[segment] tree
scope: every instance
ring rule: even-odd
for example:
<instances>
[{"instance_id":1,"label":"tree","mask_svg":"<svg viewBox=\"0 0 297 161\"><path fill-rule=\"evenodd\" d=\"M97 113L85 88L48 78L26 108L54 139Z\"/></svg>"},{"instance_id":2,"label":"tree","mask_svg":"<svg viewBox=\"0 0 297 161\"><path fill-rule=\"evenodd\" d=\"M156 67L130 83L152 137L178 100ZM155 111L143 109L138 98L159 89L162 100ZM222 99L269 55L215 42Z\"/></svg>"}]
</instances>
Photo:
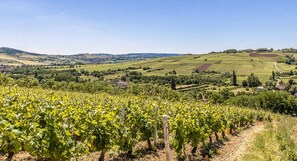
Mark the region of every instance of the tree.
<instances>
[{"instance_id":1,"label":"tree","mask_svg":"<svg viewBox=\"0 0 297 161\"><path fill-rule=\"evenodd\" d=\"M289 93L293 95L293 94L297 93L297 85L292 85L290 89L289 88Z\"/></svg>"},{"instance_id":2,"label":"tree","mask_svg":"<svg viewBox=\"0 0 297 161\"><path fill-rule=\"evenodd\" d=\"M235 49L228 49L223 52L227 53L235 53L239 52Z\"/></svg>"},{"instance_id":3,"label":"tree","mask_svg":"<svg viewBox=\"0 0 297 161\"><path fill-rule=\"evenodd\" d=\"M77 75L75 78L75 82L79 82L79 77Z\"/></svg>"},{"instance_id":4,"label":"tree","mask_svg":"<svg viewBox=\"0 0 297 161\"><path fill-rule=\"evenodd\" d=\"M66 72L62 73L64 72L57 74L54 79L56 80L54 81L59 81L59 82L63 81L67 81L67 82L75 80L75 77L72 76L71 73L67 72L69 73Z\"/></svg>"},{"instance_id":5,"label":"tree","mask_svg":"<svg viewBox=\"0 0 297 161\"><path fill-rule=\"evenodd\" d=\"M293 79L289 79L288 83L291 85L295 84L295 83Z\"/></svg>"},{"instance_id":6,"label":"tree","mask_svg":"<svg viewBox=\"0 0 297 161\"><path fill-rule=\"evenodd\" d=\"M265 85L268 90L272 90L275 89L276 83L275 81L269 80L271 81L267 81L266 80Z\"/></svg>"},{"instance_id":7,"label":"tree","mask_svg":"<svg viewBox=\"0 0 297 161\"><path fill-rule=\"evenodd\" d=\"M224 99L222 95L216 92L213 92L211 95L211 102L215 104L219 103L223 103L224 101Z\"/></svg>"},{"instance_id":8,"label":"tree","mask_svg":"<svg viewBox=\"0 0 297 161\"><path fill-rule=\"evenodd\" d=\"M276 72L272 71L272 80L275 80L275 73Z\"/></svg>"},{"instance_id":9,"label":"tree","mask_svg":"<svg viewBox=\"0 0 297 161\"><path fill-rule=\"evenodd\" d=\"M234 94L234 93L229 90L228 88L224 88L223 90L218 93L221 94L224 100L226 100L235 95Z\"/></svg>"},{"instance_id":10,"label":"tree","mask_svg":"<svg viewBox=\"0 0 297 161\"><path fill-rule=\"evenodd\" d=\"M248 86L251 87L256 87L262 85L262 84L258 77L257 77L252 73L249 77L248 75L247 83L248 81Z\"/></svg>"},{"instance_id":11,"label":"tree","mask_svg":"<svg viewBox=\"0 0 297 161\"><path fill-rule=\"evenodd\" d=\"M172 74L176 75L174 74L177 74L175 70L174 71L173 69Z\"/></svg>"},{"instance_id":12,"label":"tree","mask_svg":"<svg viewBox=\"0 0 297 161\"><path fill-rule=\"evenodd\" d=\"M232 81L232 85L236 86L237 84L237 77L235 71L233 69Z\"/></svg>"},{"instance_id":13,"label":"tree","mask_svg":"<svg viewBox=\"0 0 297 161\"><path fill-rule=\"evenodd\" d=\"M266 48L259 48L255 50L258 52L268 52L270 50Z\"/></svg>"},{"instance_id":14,"label":"tree","mask_svg":"<svg viewBox=\"0 0 297 161\"><path fill-rule=\"evenodd\" d=\"M172 78L171 81L171 88L172 90L176 90L176 83L174 78Z\"/></svg>"},{"instance_id":15,"label":"tree","mask_svg":"<svg viewBox=\"0 0 297 161\"><path fill-rule=\"evenodd\" d=\"M34 77L37 78L38 76L38 74L36 70L34 73Z\"/></svg>"},{"instance_id":16,"label":"tree","mask_svg":"<svg viewBox=\"0 0 297 161\"><path fill-rule=\"evenodd\" d=\"M242 85L243 87L247 87L248 85L248 81L247 80L243 80Z\"/></svg>"},{"instance_id":17,"label":"tree","mask_svg":"<svg viewBox=\"0 0 297 161\"><path fill-rule=\"evenodd\" d=\"M171 71L170 70L169 74L176 75L177 74L175 70Z\"/></svg>"}]
</instances>

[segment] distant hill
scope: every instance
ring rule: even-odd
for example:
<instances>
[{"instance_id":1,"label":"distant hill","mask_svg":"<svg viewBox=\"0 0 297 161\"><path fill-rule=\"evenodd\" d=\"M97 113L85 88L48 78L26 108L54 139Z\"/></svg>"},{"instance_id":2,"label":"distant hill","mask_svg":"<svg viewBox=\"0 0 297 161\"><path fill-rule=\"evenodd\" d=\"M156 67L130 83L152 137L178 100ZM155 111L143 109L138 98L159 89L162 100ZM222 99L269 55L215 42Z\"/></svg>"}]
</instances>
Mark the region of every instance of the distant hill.
<instances>
[{"instance_id":1,"label":"distant hill","mask_svg":"<svg viewBox=\"0 0 297 161\"><path fill-rule=\"evenodd\" d=\"M16 49L5 47L1 47L0 49L0 53L4 53L8 55L11 55L24 54L38 56L43 55L45 54L40 54L36 53L28 52Z\"/></svg>"},{"instance_id":2,"label":"distant hill","mask_svg":"<svg viewBox=\"0 0 297 161\"><path fill-rule=\"evenodd\" d=\"M279 72L287 72L291 70L295 70L297 63L297 55L293 49L275 50L268 52L258 52L255 50L249 50L236 53L226 53L218 52L206 54L187 54L165 53L134 53L120 54L98 53L84 53L69 55L52 55L40 54L9 48L2 48L0 50L0 64L5 65L48 65L67 66L62 69L84 69L92 71L95 70L106 70L111 69L113 70L132 67L139 69L145 75L165 75L174 70L176 71L177 75L189 75L196 72L218 72L230 74L233 70L237 73L239 82L246 79L247 75L254 73L262 80L268 80L272 71ZM151 70L144 71L138 67L149 67ZM97 65L99 64L105 64L103 65ZM73 68L76 64L77 66Z\"/></svg>"},{"instance_id":3,"label":"distant hill","mask_svg":"<svg viewBox=\"0 0 297 161\"><path fill-rule=\"evenodd\" d=\"M177 56L181 54L171 53L127 53L129 54L117 55L115 56L122 56L131 57L135 57L150 58L164 57Z\"/></svg>"},{"instance_id":4,"label":"distant hill","mask_svg":"<svg viewBox=\"0 0 297 161\"><path fill-rule=\"evenodd\" d=\"M70 56L104 56L111 57L112 55L113 54L103 53L82 53L78 54L75 54Z\"/></svg>"},{"instance_id":5,"label":"distant hill","mask_svg":"<svg viewBox=\"0 0 297 161\"><path fill-rule=\"evenodd\" d=\"M100 64L109 63L116 63L128 61L142 60L152 58L165 57L176 56L180 54L172 53L136 53L120 54L98 53L84 53L69 55L49 55L30 52L25 51L6 47L0 47L0 63L3 65L59 65L82 64L87 64L102 63Z\"/></svg>"},{"instance_id":6,"label":"distant hill","mask_svg":"<svg viewBox=\"0 0 297 161\"><path fill-rule=\"evenodd\" d=\"M177 56L182 54L172 53L134 53L120 54L116 54L100 53L83 53L79 54L71 55L72 56L98 56L115 57L128 57L145 58L153 58L162 57Z\"/></svg>"}]
</instances>

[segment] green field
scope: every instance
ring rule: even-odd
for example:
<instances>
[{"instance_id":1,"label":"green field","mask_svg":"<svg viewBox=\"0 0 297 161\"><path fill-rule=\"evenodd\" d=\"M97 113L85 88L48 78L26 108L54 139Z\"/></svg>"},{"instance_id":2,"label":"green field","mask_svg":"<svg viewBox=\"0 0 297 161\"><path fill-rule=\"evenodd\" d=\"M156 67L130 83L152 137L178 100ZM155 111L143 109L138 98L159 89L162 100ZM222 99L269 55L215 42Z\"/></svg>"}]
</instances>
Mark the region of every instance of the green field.
<instances>
[{"instance_id":1,"label":"green field","mask_svg":"<svg viewBox=\"0 0 297 161\"><path fill-rule=\"evenodd\" d=\"M191 74L193 70L204 64L212 64L206 69L211 71L226 72L231 72L235 70L239 78L239 82L245 79L247 75L253 73L257 76L263 81L268 80L270 76L272 71L286 71L295 69L295 66L282 63L277 63L277 59L280 57L283 57L287 54L279 53L273 53L279 55L278 57L251 57L248 53L232 54L223 54L217 54L185 55L172 57L149 59L141 61L128 62L115 64L95 64L83 65L79 67L71 68L62 68L59 70L66 69L85 69L91 71L97 70L100 71L111 69L121 69L129 67L149 67L153 69L163 68L163 70L159 70L150 72L145 71L142 69L135 70L141 72L145 75L164 75L173 70L177 71L177 75L186 75ZM266 53L261 53L264 55Z\"/></svg>"}]
</instances>

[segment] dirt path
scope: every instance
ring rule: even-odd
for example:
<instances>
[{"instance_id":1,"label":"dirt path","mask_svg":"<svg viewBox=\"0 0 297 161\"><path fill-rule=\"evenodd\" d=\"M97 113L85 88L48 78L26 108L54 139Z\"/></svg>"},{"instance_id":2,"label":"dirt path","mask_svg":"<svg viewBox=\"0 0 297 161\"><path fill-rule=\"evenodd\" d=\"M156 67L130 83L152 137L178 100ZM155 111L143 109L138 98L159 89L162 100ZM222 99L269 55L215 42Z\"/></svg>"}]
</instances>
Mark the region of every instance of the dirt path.
<instances>
[{"instance_id":1,"label":"dirt path","mask_svg":"<svg viewBox=\"0 0 297 161\"><path fill-rule=\"evenodd\" d=\"M274 66L276 69L281 71L283 72L285 71L281 69L277 66L277 62L274 62Z\"/></svg>"},{"instance_id":2,"label":"dirt path","mask_svg":"<svg viewBox=\"0 0 297 161\"><path fill-rule=\"evenodd\" d=\"M297 127L296 125L293 129L293 138L295 141L296 144L297 142Z\"/></svg>"},{"instance_id":3,"label":"dirt path","mask_svg":"<svg viewBox=\"0 0 297 161\"><path fill-rule=\"evenodd\" d=\"M232 161L236 159L239 160L250 146L251 141L253 141L255 137L255 135L263 131L264 129L264 123L257 123L254 125L247 129L240 132L239 132L237 136L233 136L229 135L228 138L229 136L230 141L226 141L222 147L218 149L218 154L211 160L214 161ZM139 158L129 159L120 157L118 160L123 160L148 161L156 161L165 160L165 150L159 150L156 152L152 152ZM28 161L36 161L36 157L32 157L26 152L21 152L14 156L13 161L21 161L19 160ZM94 161L98 160L100 154L99 152L95 152L88 155L86 155L80 158L79 159L79 160L84 161ZM4 155L0 156L0 160L4 160L8 156ZM171 151L173 157L174 159L172 160L177 160L174 157L176 154L174 150ZM107 156L106 160L113 160ZM72 161L75 161L75 158L73 158ZM297 133L297 126L295 129ZM118 159L112 159L116 160Z\"/></svg>"},{"instance_id":4,"label":"dirt path","mask_svg":"<svg viewBox=\"0 0 297 161\"><path fill-rule=\"evenodd\" d=\"M235 136L230 138L230 141L224 143L226 144L221 148L219 150L219 154L211 161L231 161L236 160L234 159L241 160L238 158L241 158L244 153L250 146L250 142L254 140L255 136L255 134L257 134L264 130L264 125L263 123L259 123L239 133L238 136Z\"/></svg>"}]
</instances>

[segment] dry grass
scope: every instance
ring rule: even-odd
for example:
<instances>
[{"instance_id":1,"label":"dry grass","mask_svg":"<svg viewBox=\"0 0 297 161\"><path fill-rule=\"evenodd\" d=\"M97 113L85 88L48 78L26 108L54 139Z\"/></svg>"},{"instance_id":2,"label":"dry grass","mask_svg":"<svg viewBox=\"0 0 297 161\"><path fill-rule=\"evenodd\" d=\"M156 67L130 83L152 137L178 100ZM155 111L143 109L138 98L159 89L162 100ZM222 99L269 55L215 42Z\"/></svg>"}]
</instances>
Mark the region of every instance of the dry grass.
<instances>
[{"instance_id":1,"label":"dry grass","mask_svg":"<svg viewBox=\"0 0 297 161\"><path fill-rule=\"evenodd\" d=\"M293 129L296 128L297 122L296 118L285 117L281 117L280 120L266 125L266 130L262 133L257 135L253 142L251 147L246 153L243 158L239 158L239 160L255 161L278 160L297 160L297 142L294 141L294 133Z\"/></svg>"},{"instance_id":2,"label":"dry grass","mask_svg":"<svg viewBox=\"0 0 297 161\"><path fill-rule=\"evenodd\" d=\"M19 56L24 58L20 59L17 57L12 56L4 54L0 54L0 59L14 62L15 63L4 63L7 65L23 65L21 64L30 65L46 65L48 64L37 62L39 61L26 60L26 58L29 59L33 58L30 56L26 56L20 55L22 56Z\"/></svg>"}]
</instances>

